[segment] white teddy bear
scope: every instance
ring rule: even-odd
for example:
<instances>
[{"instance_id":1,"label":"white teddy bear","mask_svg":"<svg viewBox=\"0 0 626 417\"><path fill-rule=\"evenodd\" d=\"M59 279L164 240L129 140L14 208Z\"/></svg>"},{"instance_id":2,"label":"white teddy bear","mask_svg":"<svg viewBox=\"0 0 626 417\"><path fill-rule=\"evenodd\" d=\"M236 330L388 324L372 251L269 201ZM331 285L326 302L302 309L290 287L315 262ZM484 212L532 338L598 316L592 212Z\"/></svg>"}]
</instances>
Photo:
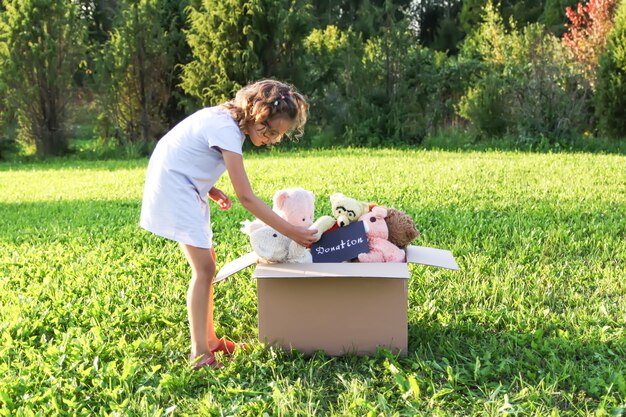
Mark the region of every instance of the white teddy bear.
<instances>
[{"instance_id":1,"label":"white teddy bear","mask_svg":"<svg viewBox=\"0 0 626 417\"><path fill-rule=\"evenodd\" d=\"M269 226L252 222L247 222L242 229L243 232L249 235L252 248L261 261L276 263L312 263L312 257L309 251L304 247L273 229Z\"/></svg>"}]
</instances>

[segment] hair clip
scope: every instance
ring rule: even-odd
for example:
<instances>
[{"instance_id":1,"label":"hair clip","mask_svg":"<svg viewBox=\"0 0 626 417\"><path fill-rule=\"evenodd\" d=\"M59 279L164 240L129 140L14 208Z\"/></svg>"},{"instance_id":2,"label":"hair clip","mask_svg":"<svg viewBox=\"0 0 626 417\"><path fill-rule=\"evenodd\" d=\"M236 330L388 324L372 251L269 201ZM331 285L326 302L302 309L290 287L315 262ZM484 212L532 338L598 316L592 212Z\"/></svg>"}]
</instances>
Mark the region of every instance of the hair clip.
<instances>
[{"instance_id":1,"label":"hair clip","mask_svg":"<svg viewBox=\"0 0 626 417\"><path fill-rule=\"evenodd\" d=\"M286 98L284 97L286 96L282 95L279 97L283 100Z\"/></svg>"},{"instance_id":2,"label":"hair clip","mask_svg":"<svg viewBox=\"0 0 626 417\"><path fill-rule=\"evenodd\" d=\"M278 106L278 100L276 100L273 102L273 106L276 107Z\"/></svg>"}]
</instances>

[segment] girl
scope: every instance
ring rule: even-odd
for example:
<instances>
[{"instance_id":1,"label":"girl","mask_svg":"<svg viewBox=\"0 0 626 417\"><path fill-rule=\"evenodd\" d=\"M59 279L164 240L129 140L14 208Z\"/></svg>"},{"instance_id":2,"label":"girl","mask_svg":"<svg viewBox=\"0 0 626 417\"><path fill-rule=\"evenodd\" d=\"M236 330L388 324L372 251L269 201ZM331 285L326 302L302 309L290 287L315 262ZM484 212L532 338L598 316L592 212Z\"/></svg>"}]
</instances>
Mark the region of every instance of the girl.
<instances>
[{"instance_id":1,"label":"girl","mask_svg":"<svg viewBox=\"0 0 626 417\"><path fill-rule=\"evenodd\" d=\"M277 144L286 133L293 131L300 136L307 119L308 105L303 96L290 85L274 80L263 80L247 86L238 91L234 99L221 105L200 110L181 121L159 141L149 161L146 177L142 204L140 226L155 234L178 242L191 268L192 274L187 294L187 307L191 338L190 360L195 370L206 366L216 368L222 367L213 354L220 351L229 356L240 346L224 337L218 338L215 332L213 320L213 292L212 283L216 269L208 202L205 196L216 202L221 210L227 210L232 206L229 197L213 186L226 169L238 199L249 212L284 235L305 246L314 242L317 231L290 224L277 215L273 210L254 194L245 171L242 155L242 145L247 136L254 146Z\"/></svg>"}]
</instances>

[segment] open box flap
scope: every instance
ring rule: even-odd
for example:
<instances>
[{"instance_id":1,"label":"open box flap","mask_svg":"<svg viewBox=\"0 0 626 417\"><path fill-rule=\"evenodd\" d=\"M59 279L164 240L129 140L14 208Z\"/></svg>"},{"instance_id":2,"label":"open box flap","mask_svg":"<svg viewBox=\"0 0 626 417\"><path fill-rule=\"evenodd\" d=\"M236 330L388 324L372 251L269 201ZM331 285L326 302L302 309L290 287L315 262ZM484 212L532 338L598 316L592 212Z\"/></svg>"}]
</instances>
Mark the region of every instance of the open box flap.
<instances>
[{"instance_id":1,"label":"open box flap","mask_svg":"<svg viewBox=\"0 0 626 417\"><path fill-rule=\"evenodd\" d=\"M458 264L456 262L453 255L450 251L434 248L410 245L406 248L407 262L450 269L453 270L459 270Z\"/></svg>"},{"instance_id":2,"label":"open box flap","mask_svg":"<svg viewBox=\"0 0 626 417\"><path fill-rule=\"evenodd\" d=\"M258 258L255 252L251 252L247 254L234 260L227 263L220 269L215 278L213 282L215 283L223 280L245 268L257 263Z\"/></svg>"},{"instance_id":3,"label":"open box flap","mask_svg":"<svg viewBox=\"0 0 626 417\"><path fill-rule=\"evenodd\" d=\"M280 275L284 277L288 275L287 271L298 272L294 275L311 277L316 276L320 277L327 276L351 276L375 276L384 275L397 278L405 278L402 267L389 266L393 264L355 263L320 263L316 264L258 264L263 266L257 278L275 276ZM406 250L407 262L456 270L460 270L451 251L434 248L409 245ZM217 274L214 283L221 281L249 266L257 264L258 258L254 251L225 264ZM388 269L387 273L381 272L386 268Z\"/></svg>"}]
</instances>

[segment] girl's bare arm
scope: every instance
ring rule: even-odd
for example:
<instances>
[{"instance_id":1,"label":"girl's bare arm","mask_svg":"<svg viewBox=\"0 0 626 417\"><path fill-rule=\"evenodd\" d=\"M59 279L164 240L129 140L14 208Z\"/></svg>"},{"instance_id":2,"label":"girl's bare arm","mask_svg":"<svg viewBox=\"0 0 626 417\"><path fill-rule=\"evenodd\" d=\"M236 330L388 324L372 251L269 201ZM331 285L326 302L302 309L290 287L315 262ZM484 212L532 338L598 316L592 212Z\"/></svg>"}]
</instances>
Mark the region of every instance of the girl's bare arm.
<instances>
[{"instance_id":1,"label":"girl's bare arm","mask_svg":"<svg viewBox=\"0 0 626 417\"><path fill-rule=\"evenodd\" d=\"M295 241L301 245L305 246L315 242L317 230L312 229L308 229L304 227L292 225L279 216L264 202L254 194L244 167L242 156L233 152L222 150L222 154L226 165L232 185L239 200L246 209L256 217L279 232Z\"/></svg>"}]
</instances>

